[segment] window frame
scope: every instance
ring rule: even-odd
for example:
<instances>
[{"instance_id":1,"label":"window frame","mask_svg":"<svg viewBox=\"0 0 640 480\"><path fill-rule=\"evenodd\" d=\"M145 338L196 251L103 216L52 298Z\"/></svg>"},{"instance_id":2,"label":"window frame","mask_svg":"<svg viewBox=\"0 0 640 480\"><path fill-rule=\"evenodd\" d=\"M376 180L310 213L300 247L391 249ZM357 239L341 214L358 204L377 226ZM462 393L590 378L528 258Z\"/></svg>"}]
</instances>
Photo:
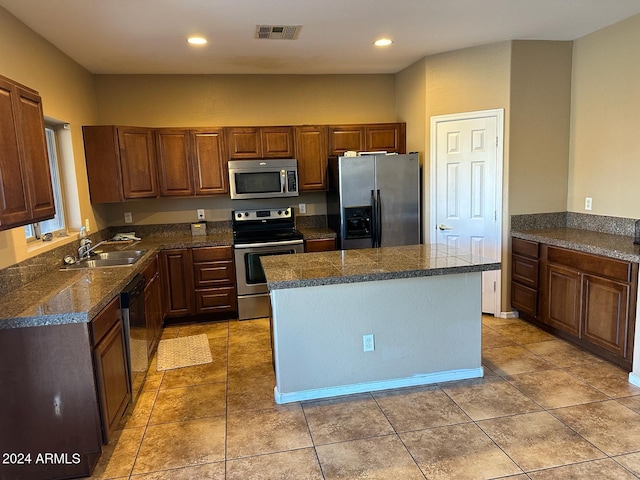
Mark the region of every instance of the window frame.
<instances>
[{"instance_id":1,"label":"window frame","mask_svg":"<svg viewBox=\"0 0 640 480\"><path fill-rule=\"evenodd\" d=\"M45 120L45 135L53 194L56 213L53 219L29 224L24 226L25 236L28 244L39 241L44 233L50 233L54 236L61 236L66 234L68 229L66 218L66 202L63 176L61 172L60 157L60 152L58 144L58 131L65 125ZM55 222L56 228L50 230L46 227L52 225L48 222Z\"/></svg>"}]
</instances>

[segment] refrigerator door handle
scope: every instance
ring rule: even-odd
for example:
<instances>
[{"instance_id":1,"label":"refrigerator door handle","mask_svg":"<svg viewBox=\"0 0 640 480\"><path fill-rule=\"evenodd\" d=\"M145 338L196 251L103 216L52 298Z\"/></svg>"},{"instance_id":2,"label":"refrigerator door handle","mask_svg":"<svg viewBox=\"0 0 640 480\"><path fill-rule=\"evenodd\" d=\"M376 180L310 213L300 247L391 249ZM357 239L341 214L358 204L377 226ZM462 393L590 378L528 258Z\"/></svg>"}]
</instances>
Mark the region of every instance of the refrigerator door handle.
<instances>
[{"instance_id":1,"label":"refrigerator door handle","mask_svg":"<svg viewBox=\"0 0 640 480\"><path fill-rule=\"evenodd\" d=\"M377 242L377 247L381 247L382 228L381 207L381 200L380 191L378 188L377 193L377 202L376 200L377 210L376 214L377 220L376 219L377 230L376 238Z\"/></svg>"},{"instance_id":2,"label":"refrigerator door handle","mask_svg":"<svg viewBox=\"0 0 640 480\"><path fill-rule=\"evenodd\" d=\"M372 247L376 247L377 241L377 207L375 195L374 190L371 190L371 203L372 207L371 214L371 241Z\"/></svg>"}]
</instances>

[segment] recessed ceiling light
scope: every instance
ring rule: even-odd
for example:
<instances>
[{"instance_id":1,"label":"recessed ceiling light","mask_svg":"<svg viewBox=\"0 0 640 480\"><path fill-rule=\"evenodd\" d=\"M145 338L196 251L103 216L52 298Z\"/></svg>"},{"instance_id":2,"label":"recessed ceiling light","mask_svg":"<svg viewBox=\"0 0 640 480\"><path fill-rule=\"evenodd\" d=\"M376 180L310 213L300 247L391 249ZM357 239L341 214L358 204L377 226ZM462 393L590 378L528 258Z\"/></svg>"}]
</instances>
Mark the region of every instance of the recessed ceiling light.
<instances>
[{"instance_id":1,"label":"recessed ceiling light","mask_svg":"<svg viewBox=\"0 0 640 480\"><path fill-rule=\"evenodd\" d=\"M377 40L374 42L374 45L379 47L388 46L392 44L393 43L392 40L386 38L382 38Z\"/></svg>"},{"instance_id":2,"label":"recessed ceiling light","mask_svg":"<svg viewBox=\"0 0 640 480\"><path fill-rule=\"evenodd\" d=\"M187 42L192 45L203 45L207 43L207 41L204 37L196 36L192 36L187 38Z\"/></svg>"}]
</instances>

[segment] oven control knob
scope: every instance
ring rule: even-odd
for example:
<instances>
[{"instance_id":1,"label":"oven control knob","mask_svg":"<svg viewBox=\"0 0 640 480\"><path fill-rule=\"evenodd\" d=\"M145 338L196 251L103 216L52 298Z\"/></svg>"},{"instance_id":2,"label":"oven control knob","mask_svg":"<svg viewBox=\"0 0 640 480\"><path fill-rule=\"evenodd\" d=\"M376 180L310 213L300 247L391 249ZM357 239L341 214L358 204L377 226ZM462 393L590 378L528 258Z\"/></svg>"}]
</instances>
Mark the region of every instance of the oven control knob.
<instances>
[{"instance_id":1,"label":"oven control knob","mask_svg":"<svg viewBox=\"0 0 640 480\"><path fill-rule=\"evenodd\" d=\"M246 216L244 217L249 217L249 213L247 212L246 211L244 215Z\"/></svg>"},{"instance_id":2,"label":"oven control knob","mask_svg":"<svg viewBox=\"0 0 640 480\"><path fill-rule=\"evenodd\" d=\"M278 215L282 215L282 211L279 210L278 213Z\"/></svg>"},{"instance_id":3,"label":"oven control knob","mask_svg":"<svg viewBox=\"0 0 640 480\"><path fill-rule=\"evenodd\" d=\"M242 214L241 213L237 213L237 218L241 218L242 216Z\"/></svg>"}]
</instances>

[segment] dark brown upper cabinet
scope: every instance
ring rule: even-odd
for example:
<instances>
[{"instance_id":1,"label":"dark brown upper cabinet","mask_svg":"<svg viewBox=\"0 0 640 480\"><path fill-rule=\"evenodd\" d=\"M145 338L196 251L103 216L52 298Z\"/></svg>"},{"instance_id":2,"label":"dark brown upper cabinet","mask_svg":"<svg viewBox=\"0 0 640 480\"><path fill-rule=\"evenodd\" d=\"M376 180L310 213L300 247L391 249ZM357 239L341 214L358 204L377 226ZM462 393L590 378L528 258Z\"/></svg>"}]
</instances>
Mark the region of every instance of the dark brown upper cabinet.
<instances>
[{"instance_id":1,"label":"dark brown upper cabinet","mask_svg":"<svg viewBox=\"0 0 640 480\"><path fill-rule=\"evenodd\" d=\"M385 123L383 124L365 124L339 125L329 126L329 156L341 156L347 151L385 151L391 153L406 153L406 123Z\"/></svg>"},{"instance_id":2,"label":"dark brown upper cabinet","mask_svg":"<svg viewBox=\"0 0 640 480\"><path fill-rule=\"evenodd\" d=\"M271 127L230 127L226 129L227 139L229 146L229 159L235 159L283 158L294 158L294 140L293 127L287 126L273 126Z\"/></svg>"},{"instance_id":3,"label":"dark brown upper cabinet","mask_svg":"<svg viewBox=\"0 0 640 480\"><path fill-rule=\"evenodd\" d=\"M305 191L326 190L327 186L327 162L328 158L327 147L327 126L295 126L296 157L298 162L298 167L299 185L300 191Z\"/></svg>"},{"instance_id":4,"label":"dark brown upper cabinet","mask_svg":"<svg viewBox=\"0 0 640 480\"><path fill-rule=\"evenodd\" d=\"M219 128L209 129L159 129L155 130L160 192L161 196L178 196L213 195L228 192L228 183L226 167L227 161L223 129Z\"/></svg>"},{"instance_id":5,"label":"dark brown upper cabinet","mask_svg":"<svg viewBox=\"0 0 640 480\"><path fill-rule=\"evenodd\" d=\"M55 209L44 127L41 99L37 92L0 76L0 230L16 227L43 220L54 218Z\"/></svg>"},{"instance_id":6,"label":"dark brown upper cabinet","mask_svg":"<svg viewBox=\"0 0 640 480\"><path fill-rule=\"evenodd\" d=\"M158 197L156 174L156 162L152 130L145 127L101 126L84 126L83 131L86 161L90 192L92 203L102 203L117 202L125 200Z\"/></svg>"}]
</instances>

